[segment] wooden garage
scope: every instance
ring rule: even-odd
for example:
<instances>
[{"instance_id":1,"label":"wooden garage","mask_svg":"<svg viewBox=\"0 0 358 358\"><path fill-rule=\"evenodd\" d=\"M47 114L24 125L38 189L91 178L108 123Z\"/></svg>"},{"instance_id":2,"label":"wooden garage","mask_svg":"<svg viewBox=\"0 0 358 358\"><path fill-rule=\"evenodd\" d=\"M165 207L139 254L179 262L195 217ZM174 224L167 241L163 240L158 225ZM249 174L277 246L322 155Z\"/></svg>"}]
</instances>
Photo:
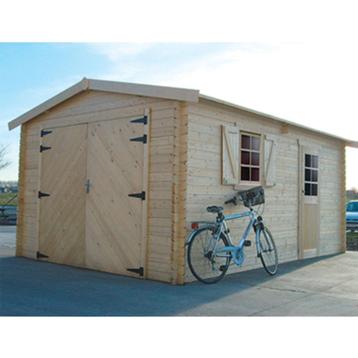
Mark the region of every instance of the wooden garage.
<instances>
[{"instance_id":1,"label":"wooden garage","mask_svg":"<svg viewBox=\"0 0 358 358\"><path fill-rule=\"evenodd\" d=\"M358 143L324 133L278 118L203 95L194 90L84 79L78 83L10 122L10 130L21 125L19 184L19 204L16 254L20 256L125 275L181 284L193 279L186 265L185 252L185 240L192 220L213 218L204 209L212 204L222 205L235 191L258 185L265 186L266 201L264 218L274 235L278 248L280 262L336 253L345 251L345 145L358 147ZM260 266L253 249L241 270ZM234 234L242 229L244 223L234 225L231 229Z\"/></svg>"}]
</instances>

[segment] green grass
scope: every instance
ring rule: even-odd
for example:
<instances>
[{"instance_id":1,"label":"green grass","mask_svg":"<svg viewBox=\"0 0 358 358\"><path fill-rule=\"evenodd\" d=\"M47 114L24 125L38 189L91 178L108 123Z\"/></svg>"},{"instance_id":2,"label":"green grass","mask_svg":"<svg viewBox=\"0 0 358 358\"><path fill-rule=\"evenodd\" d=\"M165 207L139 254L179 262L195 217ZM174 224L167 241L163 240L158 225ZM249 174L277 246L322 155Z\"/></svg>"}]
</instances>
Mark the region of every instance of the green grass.
<instances>
[{"instance_id":1,"label":"green grass","mask_svg":"<svg viewBox=\"0 0 358 358\"><path fill-rule=\"evenodd\" d=\"M17 196L16 198L12 200L8 203L7 202L17 194L15 193L0 193L0 206L5 204L7 205L16 206L17 204Z\"/></svg>"},{"instance_id":2,"label":"green grass","mask_svg":"<svg viewBox=\"0 0 358 358\"><path fill-rule=\"evenodd\" d=\"M356 231L354 232L347 232L346 235L347 239L353 239L358 240L358 232Z\"/></svg>"}]
</instances>

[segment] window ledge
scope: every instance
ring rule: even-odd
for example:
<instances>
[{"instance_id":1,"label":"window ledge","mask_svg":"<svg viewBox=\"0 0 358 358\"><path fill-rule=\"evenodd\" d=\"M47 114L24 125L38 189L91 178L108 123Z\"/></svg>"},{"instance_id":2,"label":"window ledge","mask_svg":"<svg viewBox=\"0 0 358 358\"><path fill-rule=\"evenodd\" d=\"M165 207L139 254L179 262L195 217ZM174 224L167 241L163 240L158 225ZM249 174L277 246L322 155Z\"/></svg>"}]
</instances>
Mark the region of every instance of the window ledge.
<instances>
[{"instance_id":1,"label":"window ledge","mask_svg":"<svg viewBox=\"0 0 358 358\"><path fill-rule=\"evenodd\" d=\"M235 184L234 186L234 190L239 190L237 191L243 190L247 190L253 187L257 186L261 186L265 188L272 188L276 186L276 184L268 185L262 182L245 182L247 183Z\"/></svg>"},{"instance_id":2,"label":"window ledge","mask_svg":"<svg viewBox=\"0 0 358 358\"><path fill-rule=\"evenodd\" d=\"M261 186L263 185L261 181L259 182L243 182L239 184L235 184L234 186L234 190L246 190L256 186Z\"/></svg>"}]
</instances>

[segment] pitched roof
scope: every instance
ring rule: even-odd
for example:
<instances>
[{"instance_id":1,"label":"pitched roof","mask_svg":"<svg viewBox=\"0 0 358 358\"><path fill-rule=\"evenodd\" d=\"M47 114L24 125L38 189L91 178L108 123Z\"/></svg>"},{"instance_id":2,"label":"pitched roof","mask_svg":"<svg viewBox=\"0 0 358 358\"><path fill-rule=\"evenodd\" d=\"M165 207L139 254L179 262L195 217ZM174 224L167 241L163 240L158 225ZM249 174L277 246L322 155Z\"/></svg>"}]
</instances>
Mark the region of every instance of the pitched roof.
<instances>
[{"instance_id":1,"label":"pitched roof","mask_svg":"<svg viewBox=\"0 0 358 358\"><path fill-rule=\"evenodd\" d=\"M200 94L199 90L188 89L172 87L149 85L112 81L108 81L83 78L81 81L70 87L44 102L18 117L8 123L9 130L11 130L22 124L27 122L55 106L80 93L89 90L110 92L168 99L197 103L201 99L244 111L271 119L280 123L293 126L314 132L329 137L344 141L347 146L358 148L358 141L353 141L311 128L277 117L242 106L237 105L226 101Z\"/></svg>"},{"instance_id":2,"label":"pitched roof","mask_svg":"<svg viewBox=\"0 0 358 358\"><path fill-rule=\"evenodd\" d=\"M198 90L159 86L109 81L99 80L83 78L81 81L70 87L44 102L18 117L8 123L9 129L11 130L22 124L34 118L55 106L80 93L89 90L110 92L143 96L154 97L169 99L192 102L197 102L199 94Z\"/></svg>"},{"instance_id":3,"label":"pitched roof","mask_svg":"<svg viewBox=\"0 0 358 358\"><path fill-rule=\"evenodd\" d=\"M278 117L262 112L255 110L226 101L209 96L200 94L199 97L202 99L210 101L227 106L234 108L260 116L279 122L283 124L292 126L313 132L319 134L340 140L344 141L347 146L354 147L358 148L358 141L351 140L341 137L322 131L303 125Z\"/></svg>"}]
</instances>

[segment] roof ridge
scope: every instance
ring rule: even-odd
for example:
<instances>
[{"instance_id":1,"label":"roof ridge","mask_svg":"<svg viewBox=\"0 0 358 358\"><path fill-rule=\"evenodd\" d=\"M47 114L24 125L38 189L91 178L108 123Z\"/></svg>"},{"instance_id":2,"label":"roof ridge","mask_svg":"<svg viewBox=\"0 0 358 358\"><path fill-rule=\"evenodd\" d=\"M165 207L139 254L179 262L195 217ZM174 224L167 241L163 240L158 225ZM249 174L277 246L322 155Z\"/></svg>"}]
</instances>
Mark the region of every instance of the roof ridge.
<instances>
[{"instance_id":1,"label":"roof ridge","mask_svg":"<svg viewBox=\"0 0 358 358\"><path fill-rule=\"evenodd\" d=\"M358 148L358 141L347 139L290 121L262 112L255 110L213 97L201 94L199 90L175 87L163 86L116 81L92 79L83 77L80 81L16 118L8 123L9 130L11 130L22 124L36 117L55 106L84 91L90 90L129 94L140 96L155 97L187 102L196 103L201 99L217 103L226 106L244 111L264 117L285 124L313 132L325 136L344 141L347 146Z\"/></svg>"}]
</instances>

